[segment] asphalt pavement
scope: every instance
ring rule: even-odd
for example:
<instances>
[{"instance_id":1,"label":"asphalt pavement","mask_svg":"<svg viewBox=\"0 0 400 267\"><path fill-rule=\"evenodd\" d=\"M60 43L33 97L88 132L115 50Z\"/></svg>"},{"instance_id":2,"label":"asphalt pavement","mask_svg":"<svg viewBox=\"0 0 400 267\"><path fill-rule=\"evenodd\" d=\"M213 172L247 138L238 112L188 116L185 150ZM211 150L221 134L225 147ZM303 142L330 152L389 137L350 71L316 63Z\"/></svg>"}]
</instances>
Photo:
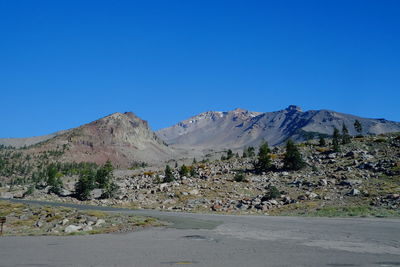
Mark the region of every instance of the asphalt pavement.
<instances>
[{"instance_id":1,"label":"asphalt pavement","mask_svg":"<svg viewBox=\"0 0 400 267\"><path fill-rule=\"evenodd\" d=\"M315 218L293 217L253 216L178 213L142 210L136 211L65 204L67 206L85 209L100 209L108 211L132 213L152 216L170 222L170 227L151 228L131 233L75 236L0 237L0 266L175 266L185 265L194 266L354 266L400 266L400 220L380 218ZM29 201L27 202L41 205L50 203Z\"/></svg>"}]
</instances>

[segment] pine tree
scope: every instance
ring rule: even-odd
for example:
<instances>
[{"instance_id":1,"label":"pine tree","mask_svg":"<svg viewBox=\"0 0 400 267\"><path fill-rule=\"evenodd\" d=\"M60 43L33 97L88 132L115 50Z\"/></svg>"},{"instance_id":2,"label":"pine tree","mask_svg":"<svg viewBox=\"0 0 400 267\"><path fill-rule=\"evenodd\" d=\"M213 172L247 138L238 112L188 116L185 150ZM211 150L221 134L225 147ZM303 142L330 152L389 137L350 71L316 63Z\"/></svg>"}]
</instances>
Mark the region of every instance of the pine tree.
<instances>
[{"instance_id":1,"label":"pine tree","mask_svg":"<svg viewBox=\"0 0 400 267\"><path fill-rule=\"evenodd\" d=\"M49 192L56 194L59 194L61 191L63 185L61 179L62 174L58 172L58 169L55 164L50 164L47 169L47 185L50 186Z\"/></svg>"},{"instance_id":2,"label":"pine tree","mask_svg":"<svg viewBox=\"0 0 400 267\"><path fill-rule=\"evenodd\" d=\"M96 175L96 179L97 187L100 188L106 188L111 182L113 178L113 167L111 161L108 160L102 167L97 170Z\"/></svg>"},{"instance_id":3,"label":"pine tree","mask_svg":"<svg viewBox=\"0 0 400 267\"><path fill-rule=\"evenodd\" d=\"M354 125L355 130L356 130L359 135L359 136L363 136L361 135L363 128L362 130L362 126L360 122L361 121L355 120Z\"/></svg>"},{"instance_id":4,"label":"pine tree","mask_svg":"<svg viewBox=\"0 0 400 267\"><path fill-rule=\"evenodd\" d=\"M79 179L75 186L75 192L78 198L82 200L86 200L90 197L90 193L95 187L95 179L96 181L95 172L91 169L89 168L82 171L81 171Z\"/></svg>"},{"instance_id":5,"label":"pine tree","mask_svg":"<svg viewBox=\"0 0 400 267\"><path fill-rule=\"evenodd\" d=\"M250 158L255 156L255 148L251 146L249 148L248 146L247 152L247 156L250 157Z\"/></svg>"},{"instance_id":6,"label":"pine tree","mask_svg":"<svg viewBox=\"0 0 400 267\"><path fill-rule=\"evenodd\" d=\"M180 169L179 172L179 173L181 177L185 176L187 177L188 175L190 170L189 169L186 165L183 164Z\"/></svg>"},{"instance_id":7,"label":"pine tree","mask_svg":"<svg viewBox=\"0 0 400 267\"><path fill-rule=\"evenodd\" d=\"M165 173L164 182L172 182L174 180L174 176L172 172L171 168L168 164L165 169Z\"/></svg>"},{"instance_id":8,"label":"pine tree","mask_svg":"<svg viewBox=\"0 0 400 267\"><path fill-rule=\"evenodd\" d=\"M319 141L319 146L321 147L325 147L326 146L326 142L324 137L321 135L320 134Z\"/></svg>"},{"instance_id":9,"label":"pine tree","mask_svg":"<svg viewBox=\"0 0 400 267\"><path fill-rule=\"evenodd\" d=\"M338 152L340 150L339 143L340 135L339 131L335 126L334 129L332 143L332 147L335 152Z\"/></svg>"},{"instance_id":10,"label":"pine tree","mask_svg":"<svg viewBox=\"0 0 400 267\"><path fill-rule=\"evenodd\" d=\"M242 154L242 158L247 158L248 157L247 152L247 147L245 147Z\"/></svg>"},{"instance_id":11,"label":"pine tree","mask_svg":"<svg viewBox=\"0 0 400 267\"><path fill-rule=\"evenodd\" d=\"M287 170L299 170L305 167L305 163L297 147L291 139L290 138L287 142L286 147L286 151L284 159L284 169Z\"/></svg>"},{"instance_id":12,"label":"pine tree","mask_svg":"<svg viewBox=\"0 0 400 267\"><path fill-rule=\"evenodd\" d=\"M232 158L234 154L233 153L231 149L230 148L227 152L226 159L228 159L228 160Z\"/></svg>"},{"instance_id":13,"label":"pine tree","mask_svg":"<svg viewBox=\"0 0 400 267\"><path fill-rule=\"evenodd\" d=\"M345 124L343 122L342 129L342 144L347 144L351 143L351 137L347 128Z\"/></svg>"},{"instance_id":14,"label":"pine tree","mask_svg":"<svg viewBox=\"0 0 400 267\"><path fill-rule=\"evenodd\" d=\"M113 170L114 168L111 162L111 161L108 160L103 166L96 171L95 178L96 184L95 182L95 187L103 189L103 193L101 197L102 198L111 198L115 196L116 195L119 188L118 187L113 180L114 179L113 174Z\"/></svg>"},{"instance_id":15,"label":"pine tree","mask_svg":"<svg viewBox=\"0 0 400 267\"><path fill-rule=\"evenodd\" d=\"M260 146L258 155L258 159L256 163L254 165L256 172L260 173L269 171L272 167L272 164L270 155L270 151L267 141Z\"/></svg>"}]
</instances>

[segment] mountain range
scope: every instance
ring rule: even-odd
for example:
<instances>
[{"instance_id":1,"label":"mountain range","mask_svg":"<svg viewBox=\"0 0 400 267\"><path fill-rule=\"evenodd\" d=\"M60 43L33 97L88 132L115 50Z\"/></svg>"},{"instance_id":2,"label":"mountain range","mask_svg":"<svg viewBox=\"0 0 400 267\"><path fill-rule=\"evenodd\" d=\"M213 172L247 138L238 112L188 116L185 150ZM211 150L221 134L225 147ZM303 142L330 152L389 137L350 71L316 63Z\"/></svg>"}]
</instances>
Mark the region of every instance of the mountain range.
<instances>
[{"instance_id":1,"label":"mountain range","mask_svg":"<svg viewBox=\"0 0 400 267\"><path fill-rule=\"evenodd\" d=\"M46 151L63 151L60 160L65 161L104 163L108 159L120 166L129 166L136 162L143 162L155 164L174 159L203 155L212 151L220 151L228 148L238 150L248 146L258 146L262 141L266 141L273 146L282 144L289 138L299 141L317 137L321 134L331 135L335 126L339 130L344 123L349 130L350 134L357 134L353 125L356 119L361 122L363 129L363 134L378 134L392 132L400 132L400 123L381 119L370 119L328 110L311 110L303 112L300 107L292 105L285 109L273 112L255 112L242 109L237 109L227 112L209 111L190 118L170 127L153 132L147 122L130 112L122 113L115 113L76 128L61 131L45 136L26 138L10 138L0 139L0 144L8 146L21 147L27 146L27 150L33 153L40 153Z\"/></svg>"},{"instance_id":2,"label":"mountain range","mask_svg":"<svg viewBox=\"0 0 400 267\"><path fill-rule=\"evenodd\" d=\"M344 123L352 135L358 134L353 126L356 119L362 124L363 134L377 134L400 131L400 123L381 119L368 119L328 110L312 110L303 112L299 106L292 105L283 110L263 113L244 110L239 108L228 112L221 112L209 111L190 118L179 123L171 127L157 131L157 135L167 143L177 147L194 147L202 149L210 148L219 149L240 149L246 146L258 146L262 141L266 141L273 146L280 145L290 138L296 141L303 141L310 138L316 138L321 134L328 135L332 135L334 127L341 129Z\"/></svg>"}]
</instances>

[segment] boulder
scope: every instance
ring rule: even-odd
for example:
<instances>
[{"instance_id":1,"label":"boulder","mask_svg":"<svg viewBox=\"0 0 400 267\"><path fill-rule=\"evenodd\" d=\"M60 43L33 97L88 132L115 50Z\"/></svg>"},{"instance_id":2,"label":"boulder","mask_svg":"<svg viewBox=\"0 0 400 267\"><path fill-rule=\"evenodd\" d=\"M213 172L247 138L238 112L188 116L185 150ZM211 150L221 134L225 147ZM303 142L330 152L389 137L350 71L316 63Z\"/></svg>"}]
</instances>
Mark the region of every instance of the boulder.
<instances>
[{"instance_id":1,"label":"boulder","mask_svg":"<svg viewBox=\"0 0 400 267\"><path fill-rule=\"evenodd\" d=\"M188 194L193 195L198 195L199 194L199 190L195 189L192 190L188 192L190 193Z\"/></svg>"},{"instance_id":2,"label":"boulder","mask_svg":"<svg viewBox=\"0 0 400 267\"><path fill-rule=\"evenodd\" d=\"M93 229L91 226L87 225L83 227L82 231L92 231Z\"/></svg>"},{"instance_id":3,"label":"boulder","mask_svg":"<svg viewBox=\"0 0 400 267\"><path fill-rule=\"evenodd\" d=\"M90 195L90 199L99 199L102 195L103 193L103 189L95 189L91 191Z\"/></svg>"},{"instance_id":4,"label":"boulder","mask_svg":"<svg viewBox=\"0 0 400 267\"><path fill-rule=\"evenodd\" d=\"M95 225L95 226L99 226L106 223L104 219L98 219Z\"/></svg>"},{"instance_id":5,"label":"boulder","mask_svg":"<svg viewBox=\"0 0 400 267\"><path fill-rule=\"evenodd\" d=\"M58 195L62 197L66 197L72 195L72 192L66 189L62 188L60 191L60 193Z\"/></svg>"},{"instance_id":6,"label":"boulder","mask_svg":"<svg viewBox=\"0 0 400 267\"><path fill-rule=\"evenodd\" d=\"M76 232L82 229L82 226L72 225L70 225L66 227L64 231L66 232L64 233L71 233Z\"/></svg>"},{"instance_id":7,"label":"boulder","mask_svg":"<svg viewBox=\"0 0 400 267\"><path fill-rule=\"evenodd\" d=\"M12 193L8 192L0 192L0 198L11 199L14 197Z\"/></svg>"},{"instance_id":8,"label":"boulder","mask_svg":"<svg viewBox=\"0 0 400 267\"><path fill-rule=\"evenodd\" d=\"M360 195L360 191L357 189L354 188L347 194L351 196L356 196Z\"/></svg>"}]
</instances>

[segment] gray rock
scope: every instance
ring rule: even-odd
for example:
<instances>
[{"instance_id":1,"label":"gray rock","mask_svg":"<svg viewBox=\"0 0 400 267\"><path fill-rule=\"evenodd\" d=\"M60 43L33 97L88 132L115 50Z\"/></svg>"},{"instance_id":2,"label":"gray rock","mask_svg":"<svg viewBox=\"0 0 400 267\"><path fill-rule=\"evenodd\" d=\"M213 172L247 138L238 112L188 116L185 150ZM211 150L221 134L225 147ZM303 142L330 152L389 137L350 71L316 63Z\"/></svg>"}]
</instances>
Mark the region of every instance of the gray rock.
<instances>
[{"instance_id":1,"label":"gray rock","mask_svg":"<svg viewBox=\"0 0 400 267\"><path fill-rule=\"evenodd\" d=\"M84 226L82 230L83 231L92 231L93 229L91 226L87 225L88 226Z\"/></svg>"},{"instance_id":2,"label":"gray rock","mask_svg":"<svg viewBox=\"0 0 400 267\"><path fill-rule=\"evenodd\" d=\"M354 188L347 194L352 196L356 196L360 195L360 191L357 189Z\"/></svg>"},{"instance_id":3,"label":"gray rock","mask_svg":"<svg viewBox=\"0 0 400 267\"><path fill-rule=\"evenodd\" d=\"M8 192L0 192L0 198L11 199L14 197L12 193Z\"/></svg>"},{"instance_id":4,"label":"gray rock","mask_svg":"<svg viewBox=\"0 0 400 267\"><path fill-rule=\"evenodd\" d=\"M62 188L59 194L59 196L64 197L66 197L72 195L72 192L68 190L63 188L63 190Z\"/></svg>"},{"instance_id":5,"label":"gray rock","mask_svg":"<svg viewBox=\"0 0 400 267\"><path fill-rule=\"evenodd\" d=\"M91 199L97 199L101 197L103 193L103 190L101 189L95 189L91 191L90 196Z\"/></svg>"},{"instance_id":6,"label":"gray rock","mask_svg":"<svg viewBox=\"0 0 400 267\"><path fill-rule=\"evenodd\" d=\"M327 179L322 179L319 181L319 185L323 186L327 186L328 184L328 183Z\"/></svg>"},{"instance_id":7,"label":"gray rock","mask_svg":"<svg viewBox=\"0 0 400 267\"><path fill-rule=\"evenodd\" d=\"M308 196L309 199L314 199L319 197L319 195L313 192L311 192Z\"/></svg>"},{"instance_id":8,"label":"gray rock","mask_svg":"<svg viewBox=\"0 0 400 267\"><path fill-rule=\"evenodd\" d=\"M66 232L64 233L71 233L76 232L82 229L82 226L72 225L70 225L66 227L64 231Z\"/></svg>"},{"instance_id":9,"label":"gray rock","mask_svg":"<svg viewBox=\"0 0 400 267\"><path fill-rule=\"evenodd\" d=\"M105 224L106 223L104 219L98 219L95 225L95 226L99 226Z\"/></svg>"},{"instance_id":10,"label":"gray rock","mask_svg":"<svg viewBox=\"0 0 400 267\"><path fill-rule=\"evenodd\" d=\"M199 194L199 190L195 189L192 190L188 192L190 193L188 194L193 195L198 195Z\"/></svg>"}]
</instances>

